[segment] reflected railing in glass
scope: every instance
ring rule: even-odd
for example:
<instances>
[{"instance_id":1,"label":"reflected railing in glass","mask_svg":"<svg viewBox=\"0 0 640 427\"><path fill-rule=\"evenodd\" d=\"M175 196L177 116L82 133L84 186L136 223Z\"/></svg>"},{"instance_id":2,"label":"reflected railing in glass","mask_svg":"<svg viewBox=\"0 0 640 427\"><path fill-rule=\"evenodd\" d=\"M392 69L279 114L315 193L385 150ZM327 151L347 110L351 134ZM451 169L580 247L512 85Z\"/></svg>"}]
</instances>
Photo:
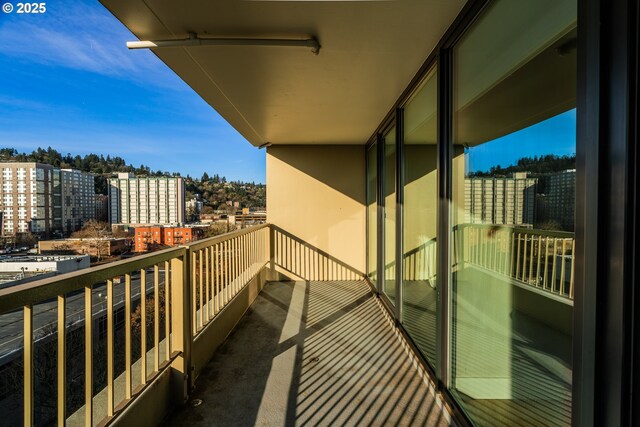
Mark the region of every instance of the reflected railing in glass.
<instances>
[{"instance_id":1,"label":"reflected railing in glass","mask_svg":"<svg viewBox=\"0 0 640 427\"><path fill-rule=\"evenodd\" d=\"M549 293L573 300L575 280L575 265L574 260L575 244L574 233L568 232L552 231L495 225L462 224L454 227L454 262L453 266L454 270L463 268L464 264L470 264L510 278L518 283L533 287Z\"/></svg>"}]
</instances>

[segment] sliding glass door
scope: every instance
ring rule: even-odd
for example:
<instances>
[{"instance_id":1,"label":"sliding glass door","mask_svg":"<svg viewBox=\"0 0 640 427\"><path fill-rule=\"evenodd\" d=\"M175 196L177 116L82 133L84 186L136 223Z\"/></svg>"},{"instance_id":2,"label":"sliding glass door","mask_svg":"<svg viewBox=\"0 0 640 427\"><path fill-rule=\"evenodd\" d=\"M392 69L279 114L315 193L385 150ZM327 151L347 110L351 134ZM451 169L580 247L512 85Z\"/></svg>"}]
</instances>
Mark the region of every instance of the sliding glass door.
<instances>
[{"instance_id":1,"label":"sliding glass door","mask_svg":"<svg viewBox=\"0 0 640 427\"><path fill-rule=\"evenodd\" d=\"M414 345L445 385L447 392L475 425L571 425L574 294L580 285L576 280L575 244L576 188L577 0L495 0L479 6L469 24L447 40L406 96L398 102L391 122L367 149L368 275Z\"/></svg>"},{"instance_id":2,"label":"sliding glass door","mask_svg":"<svg viewBox=\"0 0 640 427\"><path fill-rule=\"evenodd\" d=\"M366 184L367 214L367 276L374 286L377 287L377 230L378 222L377 218L378 206L378 184L377 143L375 142L367 148L366 155L366 163L367 179Z\"/></svg>"},{"instance_id":3,"label":"sliding glass door","mask_svg":"<svg viewBox=\"0 0 640 427\"><path fill-rule=\"evenodd\" d=\"M403 231L402 288L403 298L402 323L418 347L432 364L436 364L436 327L437 297L436 281L437 229L437 107L437 75L434 66L404 106L404 156Z\"/></svg>"},{"instance_id":4,"label":"sliding glass door","mask_svg":"<svg viewBox=\"0 0 640 427\"><path fill-rule=\"evenodd\" d=\"M397 180L396 173L396 128L392 127L384 136L383 180L384 214L384 239L383 262L384 264L383 291L393 305L395 305L396 299L396 200L396 184Z\"/></svg>"},{"instance_id":5,"label":"sliding glass door","mask_svg":"<svg viewBox=\"0 0 640 427\"><path fill-rule=\"evenodd\" d=\"M574 234L576 126L576 0L501 0L492 2L453 48L453 96L452 229L450 239L452 253L450 362L451 390L473 422L479 425L567 425L571 421L572 347L572 327L574 284Z\"/></svg>"}]
</instances>

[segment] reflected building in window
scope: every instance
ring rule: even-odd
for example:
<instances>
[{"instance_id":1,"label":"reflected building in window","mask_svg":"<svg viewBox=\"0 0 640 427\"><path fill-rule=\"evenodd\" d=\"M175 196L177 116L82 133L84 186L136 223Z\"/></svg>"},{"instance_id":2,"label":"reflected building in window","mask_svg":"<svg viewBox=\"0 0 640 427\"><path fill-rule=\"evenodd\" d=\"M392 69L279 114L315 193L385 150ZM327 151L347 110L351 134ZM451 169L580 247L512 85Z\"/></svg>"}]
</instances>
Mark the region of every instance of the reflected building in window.
<instances>
[{"instance_id":1,"label":"reflected building in window","mask_svg":"<svg viewBox=\"0 0 640 427\"><path fill-rule=\"evenodd\" d=\"M537 184L539 179L528 176L528 172L518 172L509 177L471 177L465 178L465 192L464 196L465 204L465 223L471 223L510 225L528 227L532 227L535 219Z\"/></svg>"},{"instance_id":2,"label":"reflected building in window","mask_svg":"<svg viewBox=\"0 0 640 427\"><path fill-rule=\"evenodd\" d=\"M539 194L536 195L537 208L536 215L536 228L557 230L562 231L574 231L575 211L575 203L576 169L571 169L560 172L546 175L540 178Z\"/></svg>"}]
</instances>

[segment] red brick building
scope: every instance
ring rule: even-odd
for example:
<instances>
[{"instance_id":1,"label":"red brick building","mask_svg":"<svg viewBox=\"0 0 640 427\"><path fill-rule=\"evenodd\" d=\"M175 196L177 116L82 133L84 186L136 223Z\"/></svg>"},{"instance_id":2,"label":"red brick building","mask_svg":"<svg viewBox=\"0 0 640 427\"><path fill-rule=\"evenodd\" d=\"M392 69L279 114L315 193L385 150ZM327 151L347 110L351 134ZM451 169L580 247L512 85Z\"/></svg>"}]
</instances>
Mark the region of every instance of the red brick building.
<instances>
[{"instance_id":1,"label":"red brick building","mask_svg":"<svg viewBox=\"0 0 640 427\"><path fill-rule=\"evenodd\" d=\"M198 239L201 235L201 230L196 228L188 227L158 226L144 226L135 228L134 239L134 252L147 252L157 250L161 248L186 244Z\"/></svg>"}]
</instances>

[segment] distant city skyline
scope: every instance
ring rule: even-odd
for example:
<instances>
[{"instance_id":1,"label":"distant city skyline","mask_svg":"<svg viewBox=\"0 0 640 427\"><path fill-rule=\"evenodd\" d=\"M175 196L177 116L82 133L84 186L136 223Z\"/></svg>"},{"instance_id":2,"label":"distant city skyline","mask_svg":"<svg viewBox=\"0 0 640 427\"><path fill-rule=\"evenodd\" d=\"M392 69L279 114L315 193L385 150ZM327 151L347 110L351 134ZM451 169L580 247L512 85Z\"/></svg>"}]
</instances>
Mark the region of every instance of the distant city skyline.
<instances>
[{"instance_id":1,"label":"distant city skyline","mask_svg":"<svg viewBox=\"0 0 640 427\"><path fill-rule=\"evenodd\" d=\"M125 42L136 38L97 1L77 0L52 0L47 3L47 11L43 14L0 14L0 78L4 83L0 96L0 147L12 147L23 153L50 146L63 154L118 156L137 167L143 163L154 170L176 172L198 178L205 172L224 176L230 180L265 183L265 152L252 146L187 85L150 51L128 51Z\"/></svg>"}]
</instances>

